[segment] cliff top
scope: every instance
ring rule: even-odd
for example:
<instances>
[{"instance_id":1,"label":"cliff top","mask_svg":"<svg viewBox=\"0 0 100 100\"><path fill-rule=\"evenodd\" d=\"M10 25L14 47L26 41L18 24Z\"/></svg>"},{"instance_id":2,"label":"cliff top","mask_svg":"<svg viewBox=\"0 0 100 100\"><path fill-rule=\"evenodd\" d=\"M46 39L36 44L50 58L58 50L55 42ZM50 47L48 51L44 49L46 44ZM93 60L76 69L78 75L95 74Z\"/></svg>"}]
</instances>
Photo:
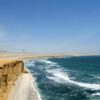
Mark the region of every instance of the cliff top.
<instances>
[{"instance_id":1,"label":"cliff top","mask_svg":"<svg viewBox=\"0 0 100 100\"><path fill-rule=\"evenodd\" d=\"M1 60L0 58L0 69L5 67L5 65L8 65L13 63L14 64L19 63L17 62L21 62L21 60L13 60L7 59L9 60L5 59L3 59Z\"/></svg>"},{"instance_id":2,"label":"cliff top","mask_svg":"<svg viewBox=\"0 0 100 100\"><path fill-rule=\"evenodd\" d=\"M8 64L9 63L14 62L14 60L8 60L4 59L6 60L0 60L0 65L4 64Z\"/></svg>"}]
</instances>

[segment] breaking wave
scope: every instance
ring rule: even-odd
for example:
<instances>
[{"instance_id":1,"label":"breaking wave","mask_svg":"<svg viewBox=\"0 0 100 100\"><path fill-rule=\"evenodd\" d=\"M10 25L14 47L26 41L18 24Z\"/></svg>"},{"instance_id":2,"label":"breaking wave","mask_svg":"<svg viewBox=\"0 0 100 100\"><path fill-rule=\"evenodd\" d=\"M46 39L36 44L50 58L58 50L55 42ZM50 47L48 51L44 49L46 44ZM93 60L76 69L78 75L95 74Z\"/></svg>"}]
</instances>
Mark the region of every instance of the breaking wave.
<instances>
[{"instance_id":1,"label":"breaking wave","mask_svg":"<svg viewBox=\"0 0 100 100\"><path fill-rule=\"evenodd\" d=\"M55 59L57 58L53 58L51 59L39 59L31 60L25 65L29 66L27 67L30 71L33 76L34 77L36 78L37 86L39 89L39 93L41 96L43 100L66 100L67 97L67 100L94 100L94 98L98 98L95 100L99 100L100 98L100 77L98 72L95 71L98 71L98 68L96 68L96 64L94 63L95 66L90 66L91 61L90 63L89 61L89 68L87 64L88 63L83 64L83 62L77 62L77 60L76 60L75 64L77 63L76 69L74 66L76 65L72 64L74 62L70 62L68 58L69 63L68 61L66 64L67 58ZM86 72L85 73L83 69L82 71L83 66L86 70ZM95 69L92 71L95 73L91 73L91 69ZM70 65L67 65L68 64ZM85 65L87 66L84 66Z\"/></svg>"},{"instance_id":2,"label":"breaking wave","mask_svg":"<svg viewBox=\"0 0 100 100\"><path fill-rule=\"evenodd\" d=\"M62 71L65 69L58 68L54 69L50 68L52 69L47 69L47 72L52 74L52 76L47 76L48 78L60 83L65 83L65 82L69 83L80 86L81 87L82 87L94 90L100 90L100 84L99 84L85 83L71 80L71 79L68 74L69 73ZM54 65L58 65L58 64L50 61L44 60L40 60L46 63ZM63 80L63 81L62 82L62 80Z\"/></svg>"}]
</instances>

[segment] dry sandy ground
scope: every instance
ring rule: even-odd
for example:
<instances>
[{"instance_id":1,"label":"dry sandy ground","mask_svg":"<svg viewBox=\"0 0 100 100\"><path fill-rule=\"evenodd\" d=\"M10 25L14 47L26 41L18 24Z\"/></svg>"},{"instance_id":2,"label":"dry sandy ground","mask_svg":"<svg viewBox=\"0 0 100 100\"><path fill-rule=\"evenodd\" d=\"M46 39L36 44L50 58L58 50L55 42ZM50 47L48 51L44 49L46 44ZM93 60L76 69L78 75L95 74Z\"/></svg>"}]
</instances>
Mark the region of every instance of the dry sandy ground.
<instances>
[{"instance_id":1,"label":"dry sandy ground","mask_svg":"<svg viewBox=\"0 0 100 100\"><path fill-rule=\"evenodd\" d=\"M33 86L33 81L31 80L33 80L31 75L27 73L23 73L18 79L16 82L16 84L8 98L8 100L40 100L40 98L35 90Z\"/></svg>"},{"instance_id":2,"label":"dry sandy ground","mask_svg":"<svg viewBox=\"0 0 100 100\"><path fill-rule=\"evenodd\" d=\"M1 65L13 62L15 60L7 59L0 59L0 65Z\"/></svg>"},{"instance_id":3,"label":"dry sandy ground","mask_svg":"<svg viewBox=\"0 0 100 100\"><path fill-rule=\"evenodd\" d=\"M16 54L11 53L7 53L3 54L5 53L0 53L0 60L21 60L30 59L34 58L43 57L43 55L35 54L28 53L30 54L24 53L14 53Z\"/></svg>"}]
</instances>

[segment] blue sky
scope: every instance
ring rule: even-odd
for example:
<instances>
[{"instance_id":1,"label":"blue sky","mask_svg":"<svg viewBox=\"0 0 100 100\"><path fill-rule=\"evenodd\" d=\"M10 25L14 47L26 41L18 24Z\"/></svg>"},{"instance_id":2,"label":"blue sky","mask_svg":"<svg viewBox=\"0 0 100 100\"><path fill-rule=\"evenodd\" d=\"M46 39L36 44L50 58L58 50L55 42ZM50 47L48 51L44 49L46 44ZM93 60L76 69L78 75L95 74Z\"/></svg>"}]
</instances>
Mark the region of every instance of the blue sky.
<instances>
[{"instance_id":1,"label":"blue sky","mask_svg":"<svg viewBox=\"0 0 100 100\"><path fill-rule=\"evenodd\" d=\"M65 52L69 51L88 52L93 52L98 53L100 54L100 5L100 0L0 0L0 49L2 50L15 51L21 51L23 48L26 51L38 52L42 53Z\"/></svg>"}]
</instances>

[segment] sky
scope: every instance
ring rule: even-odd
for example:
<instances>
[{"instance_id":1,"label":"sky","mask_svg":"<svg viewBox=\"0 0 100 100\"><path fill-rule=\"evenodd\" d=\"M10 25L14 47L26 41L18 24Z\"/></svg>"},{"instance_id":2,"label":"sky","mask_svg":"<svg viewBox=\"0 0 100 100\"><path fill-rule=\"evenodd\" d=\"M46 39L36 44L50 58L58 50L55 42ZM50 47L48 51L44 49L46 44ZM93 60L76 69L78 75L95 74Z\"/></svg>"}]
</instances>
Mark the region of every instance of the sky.
<instances>
[{"instance_id":1,"label":"sky","mask_svg":"<svg viewBox=\"0 0 100 100\"><path fill-rule=\"evenodd\" d=\"M24 50L28 52L46 53L67 52L71 52L75 51L80 52L92 52L99 53L100 55L100 0L0 0L0 50L12 51L16 52Z\"/></svg>"}]
</instances>

